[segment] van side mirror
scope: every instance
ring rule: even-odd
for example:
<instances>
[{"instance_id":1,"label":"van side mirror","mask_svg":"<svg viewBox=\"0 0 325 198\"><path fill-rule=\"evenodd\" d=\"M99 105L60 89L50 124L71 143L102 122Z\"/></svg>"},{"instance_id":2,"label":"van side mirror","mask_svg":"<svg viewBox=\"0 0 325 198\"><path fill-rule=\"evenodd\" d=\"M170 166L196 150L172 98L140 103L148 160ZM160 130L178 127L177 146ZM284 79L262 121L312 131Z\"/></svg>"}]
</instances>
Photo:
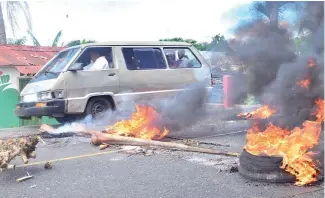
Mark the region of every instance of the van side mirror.
<instances>
[{"instance_id":1,"label":"van side mirror","mask_svg":"<svg viewBox=\"0 0 325 198\"><path fill-rule=\"evenodd\" d=\"M76 63L72 64L69 68L68 71L76 71L83 70L83 66L82 68L83 63Z\"/></svg>"}]
</instances>

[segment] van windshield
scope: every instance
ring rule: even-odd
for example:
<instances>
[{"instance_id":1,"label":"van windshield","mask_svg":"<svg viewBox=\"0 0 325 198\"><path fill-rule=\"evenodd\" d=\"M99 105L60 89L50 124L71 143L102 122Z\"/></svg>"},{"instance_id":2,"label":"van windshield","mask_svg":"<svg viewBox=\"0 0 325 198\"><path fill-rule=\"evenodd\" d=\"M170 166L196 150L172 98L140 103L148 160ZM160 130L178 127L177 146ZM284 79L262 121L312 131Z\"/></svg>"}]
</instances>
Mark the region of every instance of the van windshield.
<instances>
[{"instance_id":1,"label":"van windshield","mask_svg":"<svg viewBox=\"0 0 325 198\"><path fill-rule=\"evenodd\" d=\"M34 76L34 77L31 81L31 82L35 82L45 80L53 79L58 77L60 73L65 67L72 59L78 52L81 49L78 47L76 48L74 48L60 52L50 61L46 64L38 74Z\"/></svg>"}]
</instances>

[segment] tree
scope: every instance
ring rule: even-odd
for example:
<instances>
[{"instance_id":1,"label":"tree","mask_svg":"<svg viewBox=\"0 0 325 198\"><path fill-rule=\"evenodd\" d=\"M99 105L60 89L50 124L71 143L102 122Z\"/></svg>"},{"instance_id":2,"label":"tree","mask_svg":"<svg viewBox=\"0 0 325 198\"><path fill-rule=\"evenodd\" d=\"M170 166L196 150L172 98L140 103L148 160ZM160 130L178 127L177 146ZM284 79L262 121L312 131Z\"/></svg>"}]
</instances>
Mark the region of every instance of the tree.
<instances>
[{"instance_id":1,"label":"tree","mask_svg":"<svg viewBox=\"0 0 325 198\"><path fill-rule=\"evenodd\" d=\"M229 45L227 41L223 35L218 34L213 37L212 36L212 40L210 44L208 44L207 49L211 51L220 52L228 52L232 51L232 50Z\"/></svg>"},{"instance_id":2,"label":"tree","mask_svg":"<svg viewBox=\"0 0 325 198\"><path fill-rule=\"evenodd\" d=\"M296 49L294 49L297 55L299 55L307 51L308 49L308 45L310 42L310 36L308 35L300 35L293 38L294 48Z\"/></svg>"},{"instance_id":3,"label":"tree","mask_svg":"<svg viewBox=\"0 0 325 198\"><path fill-rule=\"evenodd\" d=\"M58 43L62 35L62 30L60 30L56 35L53 41L51 46L53 47L57 47L58 45ZM31 37L32 41L35 46L41 46L40 42L37 39L32 32L33 31L28 30L27 32L30 37Z\"/></svg>"},{"instance_id":4,"label":"tree","mask_svg":"<svg viewBox=\"0 0 325 198\"><path fill-rule=\"evenodd\" d=\"M207 43L200 43L195 40L191 39L184 39L180 37L176 37L172 38L168 38L158 40L160 41L167 41L182 42L186 42L191 44L199 50L202 51L206 51L207 49Z\"/></svg>"},{"instance_id":5,"label":"tree","mask_svg":"<svg viewBox=\"0 0 325 198\"><path fill-rule=\"evenodd\" d=\"M27 1L1 1L0 4L0 44L7 44L7 37L5 24L4 15L4 8L6 8L6 12L8 21L12 32L15 37L15 32L18 28L17 17L18 12L23 12L24 14L25 19L29 29L32 29L31 16L29 9L29 5L28 5Z\"/></svg>"},{"instance_id":6,"label":"tree","mask_svg":"<svg viewBox=\"0 0 325 198\"><path fill-rule=\"evenodd\" d=\"M8 38L7 40L7 44L12 45L25 45L25 44L27 41L27 37L25 36L19 39Z\"/></svg>"},{"instance_id":7,"label":"tree","mask_svg":"<svg viewBox=\"0 0 325 198\"><path fill-rule=\"evenodd\" d=\"M97 41L91 40L81 39L83 40L73 40L68 42L65 46L65 47L69 47L85 44L90 43L94 43Z\"/></svg>"},{"instance_id":8,"label":"tree","mask_svg":"<svg viewBox=\"0 0 325 198\"><path fill-rule=\"evenodd\" d=\"M298 10L301 6L302 5L301 2L287 1L263 1L259 2L255 2L253 5L253 10L257 12L258 16L265 18L269 21L270 25L270 28L273 29L278 30L279 28L279 18L284 12L288 6L290 4L294 5L296 10Z\"/></svg>"}]
</instances>

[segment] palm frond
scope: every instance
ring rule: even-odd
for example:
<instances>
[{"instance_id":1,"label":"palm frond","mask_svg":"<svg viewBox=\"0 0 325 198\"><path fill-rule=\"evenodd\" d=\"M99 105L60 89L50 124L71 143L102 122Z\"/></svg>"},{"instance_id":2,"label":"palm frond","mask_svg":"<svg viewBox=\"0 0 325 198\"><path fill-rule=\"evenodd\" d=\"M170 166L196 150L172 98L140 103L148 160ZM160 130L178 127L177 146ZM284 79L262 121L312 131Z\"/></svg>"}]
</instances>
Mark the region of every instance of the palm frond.
<instances>
[{"instance_id":1,"label":"palm frond","mask_svg":"<svg viewBox=\"0 0 325 198\"><path fill-rule=\"evenodd\" d=\"M13 33L13 36L15 36L15 31L16 31L18 27L17 18L16 19L17 13L17 9L16 2L12 1L9 1L7 2L6 3L7 20L8 20L12 33Z\"/></svg>"},{"instance_id":2,"label":"palm frond","mask_svg":"<svg viewBox=\"0 0 325 198\"><path fill-rule=\"evenodd\" d=\"M22 1L6 1L6 6L7 16L11 30L14 36L15 36L15 32L18 28L17 17L18 12L21 11L24 13L25 19L28 26L29 27L27 28L32 30L31 14L30 13L28 2L26 1L20 2Z\"/></svg>"},{"instance_id":3,"label":"palm frond","mask_svg":"<svg viewBox=\"0 0 325 198\"><path fill-rule=\"evenodd\" d=\"M26 43L27 39L25 36L19 39L15 39L9 38L7 39L7 43L10 45L24 45Z\"/></svg>"},{"instance_id":4,"label":"palm frond","mask_svg":"<svg viewBox=\"0 0 325 198\"><path fill-rule=\"evenodd\" d=\"M15 42L16 41L12 38L8 38L7 41L8 46L9 45L13 45Z\"/></svg>"},{"instance_id":5,"label":"palm frond","mask_svg":"<svg viewBox=\"0 0 325 198\"><path fill-rule=\"evenodd\" d=\"M93 40L89 40L83 39L81 43L81 44L94 43L97 41Z\"/></svg>"},{"instance_id":6,"label":"palm frond","mask_svg":"<svg viewBox=\"0 0 325 198\"><path fill-rule=\"evenodd\" d=\"M15 44L18 45L25 45L25 44L27 40L27 39L25 36L21 38L16 40Z\"/></svg>"},{"instance_id":7,"label":"palm frond","mask_svg":"<svg viewBox=\"0 0 325 198\"><path fill-rule=\"evenodd\" d=\"M77 46L75 45L80 45L81 43L81 41L79 40L74 40L69 42L64 46L68 47Z\"/></svg>"},{"instance_id":8,"label":"palm frond","mask_svg":"<svg viewBox=\"0 0 325 198\"><path fill-rule=\"evenodd\" d=\"M60 30L57 34L52 44L52 47L57 47L57 46L62 35L62 30Z\"/></svg>"},{"instance_id":9,"label":"palm frond","mask_svg":"<svg viewBox=\"0 0 325 198\"><path fill-rule=\"evenodd\" d=\"M23 1L21 5L22 5L22 9L24 13L26 22L28 26L28 29L33 30L32 23L32 19L30 11L29 5L27 1Z\"/></svg>"},{"instance_id":10,"label":"palm frond","mask_svg":"<svg viewBox=\"0 0 325 198\"><path fill-rule=\"evenodd\" d=\"M270 16L270 12L268 6L268 4L264 2L255 2L253 5L253 10L259 15L263 15L265 17L269 18Z\"/></svg>"},{"instance_id":11,"label":"palm frond","mask_svg":"<svg viewBox=\"0 0 325 198\"><path fill-rule=\"evenodd\" d=\"M41 46L38 40L37 39L29 29L27 32L29 36L30 36L32 40L34 45L37 46Z\"/></svg>"}]
</instances>

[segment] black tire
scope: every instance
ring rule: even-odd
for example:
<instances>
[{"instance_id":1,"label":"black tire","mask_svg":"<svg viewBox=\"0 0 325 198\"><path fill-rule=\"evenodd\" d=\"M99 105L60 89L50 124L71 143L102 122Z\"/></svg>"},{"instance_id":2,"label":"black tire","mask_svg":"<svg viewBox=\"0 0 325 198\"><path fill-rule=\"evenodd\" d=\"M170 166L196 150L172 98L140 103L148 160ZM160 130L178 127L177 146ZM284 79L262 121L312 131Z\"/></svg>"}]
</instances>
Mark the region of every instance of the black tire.
<instances>
[{"instance_id":1,"label":"black tire","mask_svg":"<svg viewBox=\"0 0 325 198\"><path fill-rule=\"evenodd\" d=\"M244 149L241 155L239 160L242 167L248 170L251 170L255 172L262 172L275 171L279 170L283 160L282 157L259 156L256 156L249 153Z\"/></svg>"},{"instance_id":2,"label":"black tire","mask_svg":"<svg viewBox=\"0 0 325 198\"><path fill-rule=\"evenodd\" d=\"M110 110L112 109L112 105L110 101L107 98L103 97L95 97L93 98L92 98L88 101L87 106L85 112L85 116L89 115L93 115L91 116L95 117L108 110Z\"/></svg>"},{"instance_id":3,"label":"black tire","mask_svg":"<svg viewBox=\"0 0 325 198\"><path fill-rule=\"evenodd\" d=\"M259 156L256 156L249 153L244 149L240 156L239 161L240 166L239 167L239 172L242 176L253 180L269 182L276 183L281 183L294 182L295 180L295 176L291 175L279 167L281 166L283 161L282 157Z\"/></svg>"}]
</instances>

